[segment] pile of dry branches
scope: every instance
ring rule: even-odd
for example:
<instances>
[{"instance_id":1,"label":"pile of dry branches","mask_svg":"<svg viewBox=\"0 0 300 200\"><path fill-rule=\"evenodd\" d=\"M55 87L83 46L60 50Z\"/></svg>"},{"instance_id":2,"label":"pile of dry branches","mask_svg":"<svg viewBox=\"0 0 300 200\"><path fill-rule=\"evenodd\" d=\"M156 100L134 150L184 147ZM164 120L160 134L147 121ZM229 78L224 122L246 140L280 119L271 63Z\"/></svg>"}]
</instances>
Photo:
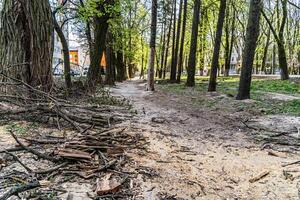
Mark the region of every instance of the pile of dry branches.
<instances>
[{"instance_id":1,"label":"pile of dry branches","mask_svg":"<svg viewBox=\"0 0 300 200\"><path fill-rule=\"evenodd\" d=\"M109 127L111 124L121 122L131 117L130 112L129 114L128 109L120 106L100 105L86 104L88 105L76 104L72 103L66 100L60 99L54 97L49 94L44 94L41 90L40 93L36 93L35 97L26 97L19 95L5 95L0 94L0 100L1 104L0 111L0 118L4 119L15 120L24 119L22 120L41 121L47 121L51 120L56 123L59 128L61 123L66 122L73 126L77 131L82 131L91 126L100 127Z\"/></svg>"},{"instance_id":2,"label":"pile of dry branches","mask_svg":"<svg viewBox=\"0 0 300 200\"><path fill-rule=\"evenodd\" d=\"M58 189L58 186L73 179L91 180L95 187L95 199L111 195L115 198L118 197L125 199L123 195L118 194L130 175L122 170L128 159L124 152L130 149L139 149L144 148L145 143L142 137L138 134L129 133L126 126L119 125L118 127L114 126L119 123L127 120L132 116L128 106L120 104L116 105L102 104L86 101L86 98L81 101L77 99L68 100L35 88L19 80L13 80L18 84L14 85L22 92L8 94L0 93L0 120L14 121L18 120L25 121L43 122L49 125L54 125L62 132L72 129L72 135L62 135L36 134L30 133L25 137L20 137L14 130L10 130L10 134L16 142L16 146L8 149L0 150L0 154L6 155L5 159L0 159L0 193L6 191L0 198L0 200L3 200L15 195L23 194L27 195L26 198L36 198L43 199L43 195L47 194L48 190L52 191L65 192ZM18 163L24 170L14 170L9 167L14 163ZM28 165L28 159L35 163L34 167ZM34 189L37 189L28 194L23 192ZM22 161L24 156L27 158L26 162ZM48 167L42 167L46 161Z\"/></svg>"},{"instance_id":3,"label":"pile of dry branches","mask_svg":"<svg viewBox=\"0 0 300 200\"><path fill-rule=\"evenodd\" d=\"M56 176L69 177L94 180L95 188L95 194L100 196L115 193L119 191L130 175L122 172L122 166L126 163L128 158L125 156L124 152L130 149L144 148L144 139L138 134L132 135L126 133L126 128L115 128L101 131L88 131L72 138L58 137L47 135L42 135L34 138L31 136L20 139L11 130L11 135L16 142L16 147L4 150L0 152L12 157L13 161L18 163L26 170L23 172L11 173L1 176L1 190L6 185L10 186L10 184L18 182L0 198L0 200L6 199L11 196L28 190L45 186L53 190L61 183L61 179L55 179ZM23 153L30 153L33 160L35 156L40 160L47 160L52 167L45 169L32 169L17 156L16 151Z\"/></svg>"}]
</instances>

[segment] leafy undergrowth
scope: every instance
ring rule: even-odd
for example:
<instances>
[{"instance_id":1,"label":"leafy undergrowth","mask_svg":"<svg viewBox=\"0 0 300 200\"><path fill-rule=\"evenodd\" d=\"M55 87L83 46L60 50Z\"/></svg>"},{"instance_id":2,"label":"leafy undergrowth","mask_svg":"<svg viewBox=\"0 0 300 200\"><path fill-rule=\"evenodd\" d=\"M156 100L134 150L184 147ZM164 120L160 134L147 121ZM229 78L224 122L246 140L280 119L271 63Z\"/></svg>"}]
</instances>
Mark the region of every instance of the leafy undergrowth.
<instances>
[{"instance_id":1,"label":"leafy undergrowth","mask_svg":"<svg viewBox=\"0 0 300 200\"><path fill-rule=\"evenodd\" d=\"M300 116L300 84L299 79L290 80L286 81L265 79L254 79L251 88L251 96L252 100L248 101L237 101L233 98L237 95L238 81L239 81L238 77L222 77L218 79L217 94L211 94L207 93L208 83L209 77L196 77L196 88L187 88L185 85L185 76L181 84L170 84L166 81L159 81L159 87L164 91L168 93L187 96L191 97L191 103L197 107L214 109L219 109L241 111L249 110L255 112L260 112L266 114L287 114ZM282 95L286 99L272 98L275 95Z\"/></svg>"}]
</instances>

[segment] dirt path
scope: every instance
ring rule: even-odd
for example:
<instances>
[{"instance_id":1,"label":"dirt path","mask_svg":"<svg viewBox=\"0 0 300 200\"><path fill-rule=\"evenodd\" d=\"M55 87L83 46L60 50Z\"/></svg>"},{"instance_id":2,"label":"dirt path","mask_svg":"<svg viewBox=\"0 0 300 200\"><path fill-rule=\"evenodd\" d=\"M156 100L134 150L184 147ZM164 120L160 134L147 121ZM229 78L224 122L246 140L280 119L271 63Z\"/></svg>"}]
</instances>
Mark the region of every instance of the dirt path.
<instances>
[{"instance_id":1,"label":"dirt path","mask_svg":"<svg viewBox=\"0 0 300 200\"><path fill-rule=\"evenodd\" d=\"M143 155L136 153L132 153L136 167L140 174L135 182L139 194L138 199L203 199L207 200L222 199L278 199L282 200L291 199L299 199L300 183L300 174L299 165L293 165L282 168L282 164L293 161L300 160L300 156L276 152L274 157L273 151L261 150L261 146L250 141L246 131L239 128L239 118L238 114L231 114L221 110L200 110L191 108L185 103L185 99L177 96L164 93L160 91L150 92L145 91L145 83L140 81L131 81L123 83L112 89L113 95L120 95L131 99L135 108L138 112L137 116L130 124L131 128L144 134L148 139L149 143L148 152ZM268 174L254 183L250 183L250 179L258 176L262 173ZM248 113L238 113L243 116Z\"/></svg>"}]
</instances>

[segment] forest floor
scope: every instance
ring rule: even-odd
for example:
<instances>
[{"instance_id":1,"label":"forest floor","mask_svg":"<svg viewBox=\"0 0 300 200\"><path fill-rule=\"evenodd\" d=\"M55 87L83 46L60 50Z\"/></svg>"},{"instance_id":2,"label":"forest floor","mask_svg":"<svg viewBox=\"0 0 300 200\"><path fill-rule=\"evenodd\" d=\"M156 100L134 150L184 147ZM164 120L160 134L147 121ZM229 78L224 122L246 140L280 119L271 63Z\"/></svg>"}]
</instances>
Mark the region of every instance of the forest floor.
<instances>
[{"instance_id":1,"label":"forest floor","mask_svg":"<svg viewBox=\"0 0 300 200\"><path fill-rule=\"evenodd\" d=\"M138 114L130 123L131 128L141 132L149 142L148 150L144 154L131 152L130 156L135 160L136 165L143 169L135 182L139 195L138 199L203 199L207 200L232 199L281 199L300 199L300 175L299 164L284 166L284 164L300 160L300 155L297 151L300 120L298 115L269 114L262 108L257 110L256 101L250 100L239 102L223 94L199 92L194 89L185 89L185 96L169 88L174 86L158 85L156 92L145 92L145 82L136 80L119 84L112 89L113 95L130 98ZM267 94L269 100L279 96L281 101L294 100L299 100L298 96L279 93ZM282 140L295 141L293 147L286 143L281 144ZM209 102L215 102L217 98L218 103L214 103L207 106ZM199 103L206 105L199 107ZM288 136L282 139L281 136Z\"/></svg>"},{"instance_id":2,"label":"forest floor","mask_svg":"<svg viewBox=\"0 0 300 200\"><path fill-rule=\"evenodd\" d=\"M85 180L76 176L69 180L66 175L57 176L53 181L63 183L52 185L63 193L57 196L51 196L45 199L66 199L70 200L91 199L138 199L154 200L158 199L211 200L235 199L248 200L266 199L273 200L300 199L300 162L300 148L299 141L300 131L299 80L288 82L271 81L268 85L263 81L254 82L252 90L252 100L240 101L234 100L236 80L229 78L219 82L218 93L207 93L205 89L207 85L206 79L197 80L196 88L187 88L182 84L169 84L163 81L159 81L154 92L145 92L146 82L139 80L135 80L119 83L110 89L113 96L129 99L132 105L130 112L135 113L132 118L124 121L115 127L126 127L123 133L142 135L147 144L145 149L131 148L125 151L124 158L128 158L128 163L118 166L117 171L110 169L109 173L124 173L129 175L129 179L124 186L121 195L126 195L119 198L112 195L107 198L95 197L94 179L90 180ZM10 148L16 145L15 141L9 134L8 130L10 126L14 125L19 137L35 134L44 135L51 133L70 139L75 133L70 129L58 130L48 124L38 124L22 121L0 125L0 150ZM18 154L21 160L32 169L46 169L50 165L48 161L32 159L32 155L28 152ZM1 175L7 172L25 170L16 162L8 161L1 170ZM50 195L55 192L49 190ZM0 171L2 166L0 161Z\"/></svg>"}]
</instances>

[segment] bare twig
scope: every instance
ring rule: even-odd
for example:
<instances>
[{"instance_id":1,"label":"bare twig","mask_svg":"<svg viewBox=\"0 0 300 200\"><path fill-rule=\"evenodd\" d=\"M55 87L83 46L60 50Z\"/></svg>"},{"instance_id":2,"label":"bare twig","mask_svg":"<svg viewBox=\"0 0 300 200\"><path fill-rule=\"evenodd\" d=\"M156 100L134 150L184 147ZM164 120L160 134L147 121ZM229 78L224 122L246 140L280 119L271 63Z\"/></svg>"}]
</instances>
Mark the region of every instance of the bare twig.
<instances>
[{"instance_id":1,"label":"bare twig","mask_svg":"<svg viewBox=\"0 0 300 200\"><path fill-rule=\"evenodd\" d=\"M0 197L0 200L6 200L12 196L17 195L20 193L24 192L28 190L34 189L40 187L41 187L41 185L39 181L35 181L35 182L30 183L26 185L23 185L12 188L10 190Z\"/></svg>"},{"instance_id":2,"label":"bare twig","mask_svg":"<svg viewBox=\"0 0 300 200\"><path fill-rule=\"evenodd\" d=\"M59 161L60 159L53 157L48 156L37 151L33 149L26 146L21 142L19 140L16 136L11 130L10 132L12 136L19 145L27 151L39 157L40 158L47 160L49 160L55 162Z\"/></svg>"},{"instance_id":3,"label":"bare twig","mask_svg":"<svg viewBox=\"0 0 300 200\"><path fill-rule=\"evenodd\" d=\"M15 161L17 161L20 165L24 167L28 173L31 173L32 171L32 169L31 169L27 166L15 155L14 154L7 151L5 151L5 153L13 157Z\"/></svg>"},{"instance_id":4,"label":"bare twig","mask_svg":"<svg viewBox=\"0 0 300 200\"><path fill-rule=\"evenodd\" d=\"M38 174L46 174L51 173L59 169L68 165L69 163L70 162L65 162L61 164L45 170L36 171L33 173Z\"/></svg>"}]
</instances>

